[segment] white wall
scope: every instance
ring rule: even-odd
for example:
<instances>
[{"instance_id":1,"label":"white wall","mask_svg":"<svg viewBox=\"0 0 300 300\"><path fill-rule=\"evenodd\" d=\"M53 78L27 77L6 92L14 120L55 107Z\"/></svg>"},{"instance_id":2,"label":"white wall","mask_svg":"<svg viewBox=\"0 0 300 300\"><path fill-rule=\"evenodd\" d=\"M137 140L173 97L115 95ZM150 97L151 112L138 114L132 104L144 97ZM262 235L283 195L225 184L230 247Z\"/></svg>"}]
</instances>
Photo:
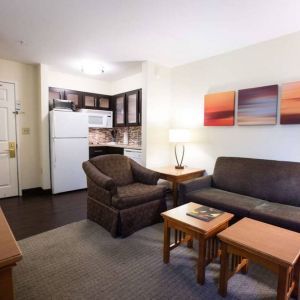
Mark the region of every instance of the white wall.
<instances>
[{"instance_id":1,"label":"white wall","mask_svg":"<svg viewBox=\"0 0 300 300\"><path fill-rule=\"evenodd\" d=\"M107 81L102 81L97 79L93 79L88 77L73 75L57 71L52 70L48 68L48 86L50 86L59 88L68 89L87 92L111 95L111 83Z\"/></svg>"},{"instance_id":2,"label":"white wall","mask_svg":"<svg viewBox=\"0 0 300 300\"><path fill-rule=\"evenodd\" d=\"M168 130L170 126L170 120L171 116L170 111L171 106L170 97L170 81L171 69L149 62L145 62L142 67L143 71L143 79L144 83L143 96L143 102L142 143L144 154L144 159L148 168L168 165L170 161L170 146L168 140Z\"/></svg>"},{"instance_id":3,"label":"white wall","mask_svg":"<svg viewBox=\"0 0 300 300\"><path fill-rule=\"evenodd\" d=\"M204 168L211 174L217 156L237 156L296 161L300 161L300 125L253 126L215 127L203 127L203 107L204 95L208 93L269 85L300 80L300 34L298 33L229 53L172 69L172 127L192 128L195 142L187 145L185 164L191 166Z\"/></svg>"},{"instance_id":4,"label":"white wall","mask_svg":"<svg viewBox=\"0 0 300 300\"><path fill-rule=\"evenodd\" d=\"M19 140L21 176L21 189L26 189L40 186L40 170L39 147L39 127L38 112L39 108L38 91L38 71L37 66L31 65L0 59L0 80L16 83L16 101L21 103L22 111L24 114L17 115L19 127L17 129L20 140ZM22 135L21 130L23 127L30 128L30 135Z\"/></svg>"},{"instance_id":5,"label":"white wall","mask_svg":"<svg viewBox=\"0 0 300 300\"><path fill-rule=\"evenodd\" d=\"M142 72L131 76L129 76L119 80L111 82L111 95L115 95L121 93L133 90L139 89L143 87L143 76Z\"/></svg>"}]
</instances>

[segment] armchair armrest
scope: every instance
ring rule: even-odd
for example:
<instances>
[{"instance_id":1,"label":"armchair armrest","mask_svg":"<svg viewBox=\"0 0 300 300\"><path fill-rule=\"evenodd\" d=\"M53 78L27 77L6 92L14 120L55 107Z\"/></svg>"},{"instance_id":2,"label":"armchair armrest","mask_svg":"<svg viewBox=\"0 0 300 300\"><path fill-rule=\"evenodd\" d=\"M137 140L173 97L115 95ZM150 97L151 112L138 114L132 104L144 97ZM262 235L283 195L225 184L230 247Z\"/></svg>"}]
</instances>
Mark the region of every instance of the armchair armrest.
<instances>
[{"instance_id":1,"label":"armchair armrest","mask_svg":"<svg viewBox=\"0 0 300 300\"><path fill-rule=\"evenodd\" d=\"M200 178L194 179L187 181L184 182L179 185L179 189L180 199L184 201L182 202L185 202L186 196L187 193L205 188L207 188L211 187L212 181L212 175L208 175Z\"/></svg>"},{"instance_id":2,"label":"armchair armrest","mask_svg":"<svg viewBox=\"0 0 300 300\"><path fill-rule=\"evenodd\" d=\"M112 178L109 177L104 174L91 163L88 161L84 162L83 162L82 166L88 178L94 182L95 184L104 189L113 193L117 190L117 188L115 183Z\"/></svg>"},{"instance_id":3,"label":"armchair armrest","mask_svg":"<svg viewBox=\"0 0 300 300\"><path fill-rule=\"evenodd\" d=\"M139 164L132 160L130 160L131 167L134 179L134 180L145 184L152 185L156 185L160 175L156 172L148 169L140 165Z\"/></svg>"}]
</instances>

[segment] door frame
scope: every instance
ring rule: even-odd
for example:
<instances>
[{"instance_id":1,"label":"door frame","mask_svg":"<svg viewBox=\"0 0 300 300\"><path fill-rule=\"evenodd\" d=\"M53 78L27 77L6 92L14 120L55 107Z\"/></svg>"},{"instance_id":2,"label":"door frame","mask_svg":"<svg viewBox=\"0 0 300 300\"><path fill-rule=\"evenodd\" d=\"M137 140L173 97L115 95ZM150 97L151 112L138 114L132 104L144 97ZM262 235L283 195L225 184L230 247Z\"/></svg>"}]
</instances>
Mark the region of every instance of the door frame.
<instances>
[{"instance_id":1,"label":"door frame","mask_svg":"<svg viewBox=\"0 0 300 300\"><path fill-rule=\"evenodd\" d=\"M17 156L16 154L17 162L17 170L18 190L18 196L22 196L22 191L21 172L20 163L21 159L20 155L21 151L19 151L20 147L20 142L19 144L20 138L20 132L19 127L20 129L20 124L19 117L18 119L16 113L15 116L15 121L16 141L16 150ZM16 111L17 97L17 89L18 83L17 81L13 81L3 80L0 77L0 82L6 83L9 84L13 84L14 88L14 105Z\"/></svg>"}]
</instances>

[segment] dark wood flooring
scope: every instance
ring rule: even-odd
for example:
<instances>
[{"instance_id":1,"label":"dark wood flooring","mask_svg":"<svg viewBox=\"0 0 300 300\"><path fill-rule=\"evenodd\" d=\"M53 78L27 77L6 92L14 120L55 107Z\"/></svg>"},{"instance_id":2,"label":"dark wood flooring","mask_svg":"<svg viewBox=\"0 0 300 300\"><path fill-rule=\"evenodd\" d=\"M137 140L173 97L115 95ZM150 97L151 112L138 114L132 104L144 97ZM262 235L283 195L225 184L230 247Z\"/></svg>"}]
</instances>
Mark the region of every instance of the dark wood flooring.
<instances>
[{"instance_id":1,"label":"dark wood flooring","mask_svg":"<svg viewBox=\"0 0 300 300\"><path fill-rule=\"evenodd\" d=\"M87 193L84 189L83 191L70 192L57 195L46 194L34 195L28 195L21 197L17 197L2 199L0 199L0 205L14 234L16 239L18 240L68 224L74 222L84 219L86 219L86 201Z\"/></svg>"}]
</instances>

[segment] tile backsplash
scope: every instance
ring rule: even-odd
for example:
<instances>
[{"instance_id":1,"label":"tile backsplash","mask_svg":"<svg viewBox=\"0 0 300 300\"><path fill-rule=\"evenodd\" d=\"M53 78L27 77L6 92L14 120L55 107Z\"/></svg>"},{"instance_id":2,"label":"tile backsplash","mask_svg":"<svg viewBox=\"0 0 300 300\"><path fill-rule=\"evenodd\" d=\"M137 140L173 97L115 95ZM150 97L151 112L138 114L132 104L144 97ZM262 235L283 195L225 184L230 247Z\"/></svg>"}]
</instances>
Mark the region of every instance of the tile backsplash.
<instances>
[{"instance_id":1,"label":"tile backsplash","mask_svg":"<svg viewBox=\"0 0 300 300\"><path fill-rule=\"evenodd\" d=\"M126 142L126 131L128 135L128 145L141 145L142 141L141 134L141 126L132 126L130 127L119 127L113 128L116 132L116 137L115 141L118 143L122 143ZM111 133L112 129L102 128L90 128L89 131L89 143L94 145L104 143L113 142L113 138ZM124 138L124 134L125 136L125 141Z\"/></svg>"}]
</instances>

